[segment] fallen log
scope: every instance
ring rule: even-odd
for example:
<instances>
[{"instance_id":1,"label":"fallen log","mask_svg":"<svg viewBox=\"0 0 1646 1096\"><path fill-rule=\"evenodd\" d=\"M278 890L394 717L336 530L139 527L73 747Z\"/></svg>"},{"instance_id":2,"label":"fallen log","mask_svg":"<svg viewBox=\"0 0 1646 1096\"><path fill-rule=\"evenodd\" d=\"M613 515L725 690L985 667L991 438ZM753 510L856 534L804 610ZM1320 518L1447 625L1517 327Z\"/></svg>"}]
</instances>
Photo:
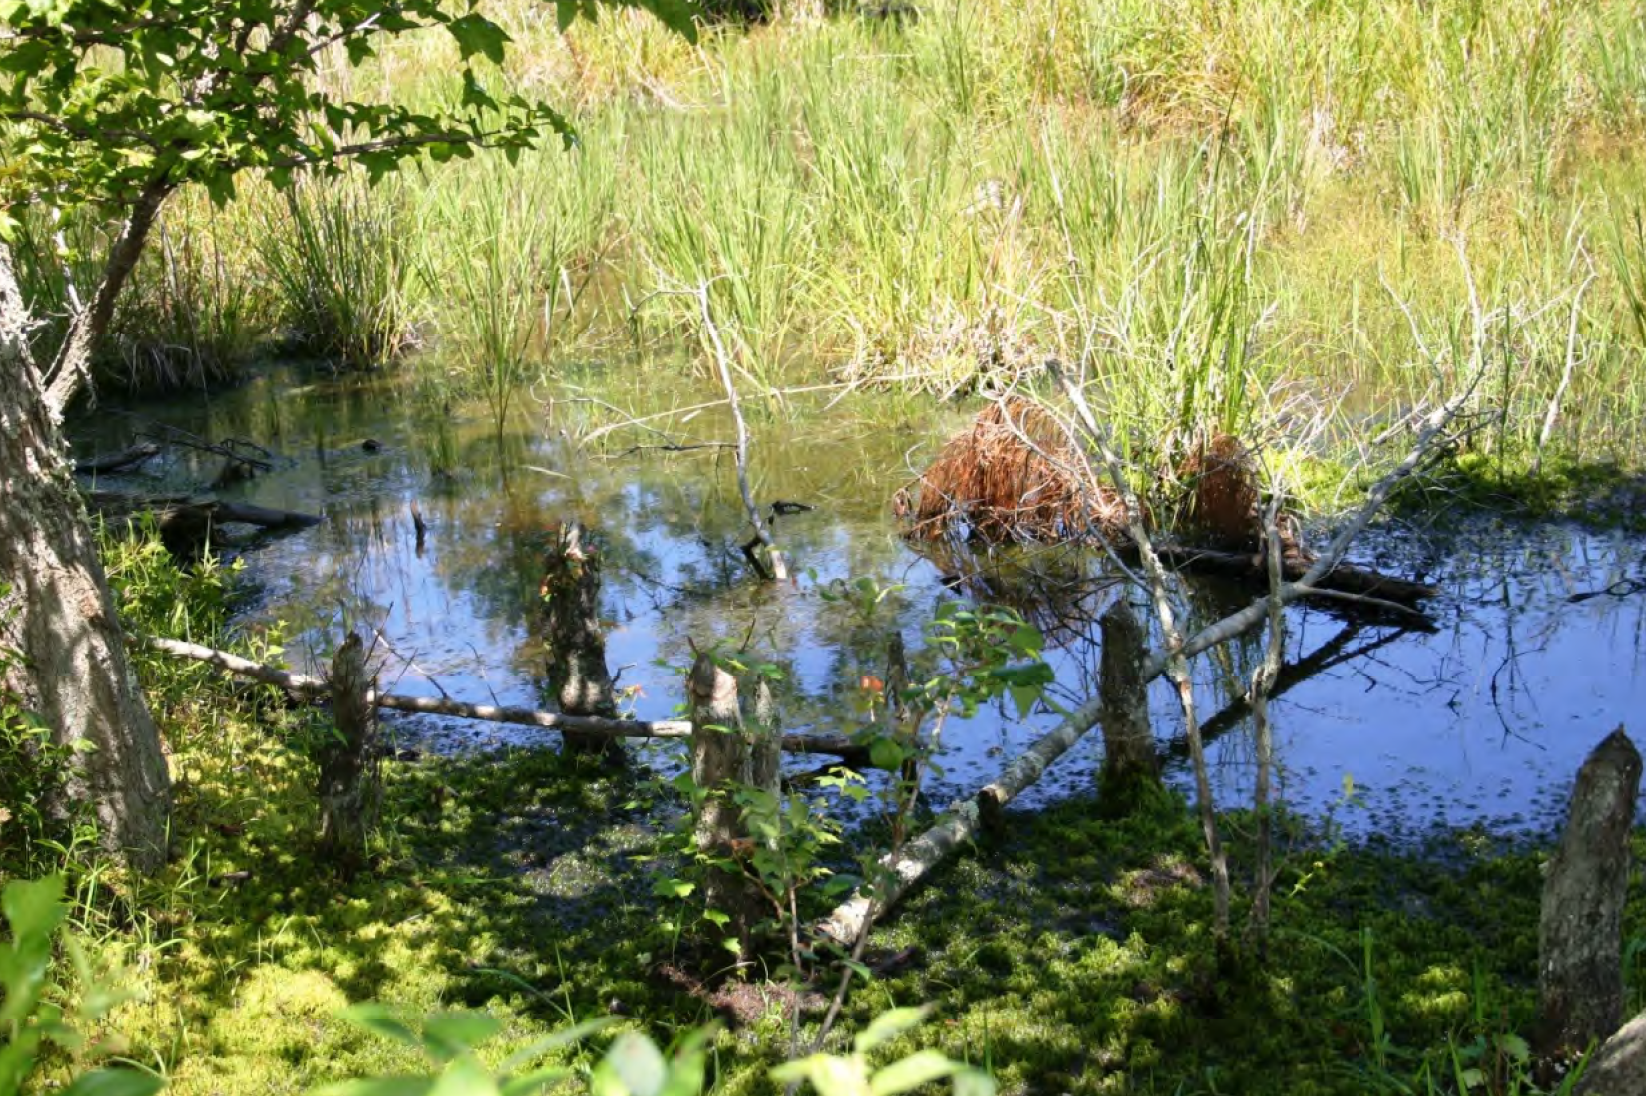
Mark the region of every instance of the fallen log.
<instances>
[{"instance_id":1,"label":"fallen log","mask_svg":"<svg viewBox=\"0 0 1646 1096\"><path fill-rule=\"evenodd\" d=\"M143 442L114 453L97 456L75 463L73 470L76 475L87 475L112 474L141 464L161 453L163 447L152 442Z\"/></svg>"},{"instance_id":2,"label":"fallen log","mask_svg":"<svg viewBox=\"0 0 1646 1096\"><path fill-rule=\"evenodd\" d=\"M1417 603L1440 596L1441 592L1437 587L1388 575L1339 562L1314 585L1319 594L1339 593L1389 603L1388 608L1411 613ZM1155 550L1161 561L1179 570L1222 575L1266 584L1267 574L1260 554L1233 552L1157 543ZM1295 583L1304 577L1314 561L1306 557L1289 556L1282 561L1283 577Z\"/></svg>"},{"instance_id":3,"label":"fallen log","mask_svg":"<svg viewBox=\"0 0 1646 1096\"><path fill-rule=\"evenodd\" d=\"M431 714L552 729L613 738L690 738L692 724L686 720L645 721L562 714L513 706L475 705L445 697L423 697L373 691L368 697L375 707L414 713ZM286 671L205 646L159 637L132 637L137 641L165 654L206 663L226 672L279 687L303 701L328 699L332 690L325 678ZM782 749L790 753L834 756L853 766L869 765L868 749L843 735L787 733L782 736Z\"/></svg>"},{"instance_id":4,"label":"fallen log","mask_svg":"<svg viewBox=\"0 0 1646 1096\"><path fill-rule=\"evenodd\" d=\"M192 557L209 543L215 530L229 524L247 524L273 533L311 527L324 521L320 516L192 495L142 496L119 492L84 492L88 509L106 520L128 523L143 515L150 515L165 546L176 555Z\"/></svg>"}]
</instances>

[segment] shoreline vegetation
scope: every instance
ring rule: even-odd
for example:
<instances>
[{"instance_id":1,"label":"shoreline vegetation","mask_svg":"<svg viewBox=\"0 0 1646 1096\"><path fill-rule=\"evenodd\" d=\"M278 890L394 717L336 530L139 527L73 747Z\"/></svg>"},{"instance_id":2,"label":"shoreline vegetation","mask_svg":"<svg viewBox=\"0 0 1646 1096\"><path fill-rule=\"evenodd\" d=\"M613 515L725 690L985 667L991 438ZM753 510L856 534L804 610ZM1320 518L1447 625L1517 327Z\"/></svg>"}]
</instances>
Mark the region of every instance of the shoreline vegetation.
<instances>
[{"instance_id":1,"label":"shoreline vegetation","mask_svg":"<svg viewBox=\"0 0 1646 1096\"><path fill-rule=\"evenodd\" d=\"M403 399L433 420L483 406L497 430L566 400L587 435L618 432L695 382L768 413L819 414L824 385L856 393L845 414L961 419L980 398L1051 389L1050 361L1078 368L1122 461L1171 481L1215 439L1257 455L1273 495L1317 515L1377 479L1427 412L1457 404L1460 440L1396 505L1447 499L1631 525L1646 521L1646 193L1637 152L1646 133L1646 23L1637 4L1346 3L948 0L861 6L794 0L756 19L709 22L694 45L639 12L609 12L561 33L553 6L509 0L492 13L513 40L493 90L553 98L579 131L575 147L479 155L460 147L372 184L360 172L302 179L288 192L248 179L225 205L184 189L166 207L97 359L102 393L171 394L234 385L276 359L389 377L373 398ZM598 1017L666 1044L708 1024L707 1071L720 1094L774 1092L770 1071L831 1030L861 1032L890 1010L930 1005L932 1020L876 1049L875 1064L926 1048L993 1075L1003 1093L1525 1094L1558 1092L1527 1043L1537 1015L1539 895L1548 842L1438 828L1418 845L1345 837L1339 814L1365 808L1351 788L1327 816L1226 808L1201 818L1172 790L1118 818L1088 795L1011 817L862 938L831 1010L833 968L800 948L738 968L705 937L680 826L702 789L659 777L645 749L623 770L586 756L509 747L471 756L381 756L382 810L358 878L325 878L315 858L317 756L335 734L327 712L132 645L133 662L167 745L176 790L169 865L147 878L101 859L85 818L1 815L0 882L60 871L68 877L72 936L101 981L133 992L97 1014L105 1051L179 1095L308 1091L323 1083L425 1069L421 1048L377 1037L341 1015L350 1003L380 1002L409 1017L466 1009L490 1014L514 1048ZM129 633L179 637L271 665L283 654L280 626L243 635L228 627L236 577L209 553L187 566L143 536L106 538L101 551ZM25 215L13 250L32 313L60 317L95 278L108 229L84 208L65 224ZM409 34L366 61L323 68L342 94L436 110L459 97L449 36ZM786 837L813 875L789 867L788 924L809 924L836 904L822 880L856 871L835 821L809 815ZM17 802L47 803L69 765L9 695L0 693L0 756L34 764ZM1636 886L1623 929L1627 1014L1646 1009L1646 899ZM893 848L932 819L924 801L843 835L847 849ZM992 643L1001 660L1039 651L1035 629L1002 616ZM1245 924L1261 891L1266 939L1250 947L1210 928ZM549 1055L584 1082L599 1054L570 1044ZM41 1078L66 1083L83 1063L67 1052L41 1058ZM864 676L864 703L894 726L885 680ZM444 427L428 438L431 477L456 461ZM892 770L918 792L920 737ZM36 360L50 361L62 324L34 330ZM866 628L878 599L868 576L859 590ZM1227 842L1208 861L1206 828Z\"/></svg>"},{"instance_id":2,"label":"shoreline vegetation","mask_svg":"<svg viewBox=\"0 0 1646 1096\"><path fill-rule=\"evenodd\" d=\"M1633 151L1646 124L1646 30L1630 3L1572 6L1055 3L937 2L897 13L788 4L767 22L710 24L694 47L641 13L609 13L562 36L547 8L503 4L498 18L513 40L499 85L564 101L578 132L577 147L429 163L370 188L359 176L310 180L284 196L253 181L221 210L199 193L178 196L124 298L102 361L103 385L149 390L225 383L272 350L368 368L404 359L425 398L484 397L499 418L576 362L610 361L638 371L675 368L680 345L708 347L691 290L705 284L742 382L755 392L827 380L954 398L1035 381L1046 358L1090 365L1108 414L1145 434L1206 429L1285 449L1298 420L1329 422L1329 446L1351 453L1415 407L1446 399L1475 354L1491 361L1470 446L1497 466L1636 464L1646 381L1637 367L1646 338L1646 208ZM435 107L457 91L431 74L451 69L447 38L410 35L358 68L331 72L352 93ZM100 228L86 218L67 225L29 224L19 250L26 297L58 315ZM1477 319L1487 345L1468 345Z\"/></svg>"}]
</instances>

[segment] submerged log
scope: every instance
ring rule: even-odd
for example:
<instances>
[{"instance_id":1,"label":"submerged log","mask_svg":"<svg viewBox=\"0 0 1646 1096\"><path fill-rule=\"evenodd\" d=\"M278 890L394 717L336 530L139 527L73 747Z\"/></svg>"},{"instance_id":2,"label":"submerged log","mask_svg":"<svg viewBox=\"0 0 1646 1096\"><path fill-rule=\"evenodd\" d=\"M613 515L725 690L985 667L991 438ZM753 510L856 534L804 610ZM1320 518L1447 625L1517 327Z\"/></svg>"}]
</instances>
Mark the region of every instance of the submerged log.
<instances>
[{"instance_id":1,"label":"submerged log","mask_svg":"<svg viewBox=\"0 0 1646 1096\"><path fill-rule=\"evenodd\" d=\"M1440 596L1441 592L1437 587L1400 578L1339 562L1314 585L1320 593L1341 593L1393 603L1392 608L1410 611L1417 603ZM1157 543L1155 549L1162 562L1180 570L1217 575L1264 584L1269 580L1261 554L1233 552ZM1307 574L1314 560L1308 556L1292 554L1282 560L1283 577L1288 581L1295 582Z\"/></svg>"},{"instance_id":2,"label":"submerged log","mask_svg":"<svg viewBox=\"0 0 1646 1096\"><path fill-rule=\"evenodd\" d=\"M1585 1051L1593 1042L1609 1038L1622 1022L1624 1001L1622 920L1630 873L1629 841L1642 772L1642 757L1621 726L1597 746L1580 769L1573 789L1567 822L1547 870L1539 929L1539 999L1538 1050L1550 1057Z\"/></svg>"},{"instance_id":3,"label":"submerged log","mask_svg":"<svg viewBox=\"0 0 1646 1096\"><path fill-rule=\"evenodd\" d=\"M618 713L613 680L607 666L604 635L598 617L602 559L579 522L568 522L561 526L549 552L541 590L546 609L547 677L561 711L569 715L615 719ZM622 757L617 739L609 736L589 736L569 727L564 732L565 747L571 753L600 754L616 760Z\"/></svg>"},{"instance_id":4,"label":"submerged log","mask_svg":"<svg viewBox=\"0 0 1646 1096\"><path fill-rule=\"evenodd\" d=\"M740 788L754 788L775 798L778 793L778 739L759 725L747 729L740 714L737 681L706 653L698 653L687 680L692 720L691 777L702 798L697 802L694 835L698 853L718 862L709 867L704 888L705 906L730 918L725 927L737 939L741 959L752 958L756 925L767 916L769 905L758 880L742 869L739 850L752 847L752 835L735 796Z\"/></svg>"},{"instance_id":5,"label":"submerged log","mask_svg":"<svg viewBox=\"0 0 1646 1096\"><path fill-rule=\"evenodd\" d=\"M88 509L109 521L131 523L146 515L152 518L163 544L178 556L195 556L211 542L215 531L228 524L247 524L269 531L291 531L311 527L324 521L320 516L299 512L189 495L144 496L125 493L92 491L84 493Z\"/></svg>"},{"instance_id":6,"label":"submerged log","mask_svg":"<svg viewBox=\"0 0 1646 1096\"><path fill-rule=\"evenodd\" d=\"M75 463L73 471L78 475L94 475L118 473L140 465L158 455L163 451L161 446L152 442L143 442L111 454L103 454Z\"/></svg>"},{"instance_id":7,"label":"submerged log","mask_svg":"<svg viewBox=\"0 0 1646 1096\"><path fill-rule=\"evenodd\" d=\"M375 707L406 712L441 715L565 731L569 729L585 735L618 738L688 738L692 732L689 720L642 721L571 715L512 706L476 705L444 697L411 696L373 691L369 696ZM331 696L331 686L325 679L284 670L201 645L157 637L134 637L137 641L165 654L207 663L222 671L279 687L300 700L313 701ZM784 752L837 757L852 766L868 765L868 749L844 735L789 733L781 735L780 742Z\"/></svg>"},{"instance_id":8,"label":"submerged log","mask_svg":"<svg viewBox=\"0 0 1646 1096\"><path fill-rule=\"evenodd\" d=\"M319 850L321 859L332 863L344 879L353 877L364 863L367 836L375 821L380 795L380 771L377 763L375 706L372 702L373 680L368 671L362 641L357 633L351 632L335 654L329 681L336 735L324 738L316 753L320 767L319 798L321 819Z\"/></svg>"}]
</instances>

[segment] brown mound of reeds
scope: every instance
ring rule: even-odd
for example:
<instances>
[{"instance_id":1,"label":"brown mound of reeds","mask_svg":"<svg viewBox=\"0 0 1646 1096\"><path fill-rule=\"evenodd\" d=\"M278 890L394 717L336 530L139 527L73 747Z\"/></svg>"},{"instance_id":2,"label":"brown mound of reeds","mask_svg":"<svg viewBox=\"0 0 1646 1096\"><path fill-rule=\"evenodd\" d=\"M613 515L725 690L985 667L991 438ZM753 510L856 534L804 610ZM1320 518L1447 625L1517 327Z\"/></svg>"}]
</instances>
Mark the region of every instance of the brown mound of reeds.
<instances>
[{"instance_id":1,"label":"brown mound of reeds","mask_svg":"<svg viewBox=\"0 0 1646 1096\"><path fill-rule=\"evenodd\" d=\"M898 514L910 522L910 535L922 539L974 536L993 541L1082 539L1099 533L1110 539L1127 539L1125 509L1116 493L1094 476L1083 451L1053 417L1028 400L1010 397L983 410L968 429L950 440L912 486L899 492L895 504Z\"/></svg>"},{"instance_id":2,"label":"brown mound of reeds","mask_svg":"<svg viewBox=\"0 0 1646 1096\"><path fill-rule=\"evenodd\" d=\"M1208 441L1203 438L1177 470L1178 479L1187 487L1185 528L1195 535L1196 542L1205 546L1238 550L1255 546L1262 537L1262 524L1259 512L1260 493L1256 470L1249 452L1236 437L1221 433Z\"/></svg>"}]
</instances>

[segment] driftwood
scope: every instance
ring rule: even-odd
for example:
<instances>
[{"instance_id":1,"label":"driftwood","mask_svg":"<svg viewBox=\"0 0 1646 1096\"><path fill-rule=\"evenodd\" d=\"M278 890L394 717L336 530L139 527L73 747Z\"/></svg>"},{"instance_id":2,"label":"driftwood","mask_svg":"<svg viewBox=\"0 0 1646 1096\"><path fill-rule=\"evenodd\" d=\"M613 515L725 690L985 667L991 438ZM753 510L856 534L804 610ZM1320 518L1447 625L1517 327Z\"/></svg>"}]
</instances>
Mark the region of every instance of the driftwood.
<instances>
[{"instance_id":1,"label":"driftwood","mask_svg":"<svg viewBox=\"0 0 1646 1096\"><path fill-rule=\"evenodd\" d=\"M1543 893L1539 937L1539 1019L1536 1043L1541 1054L1552 1057L1586 1050L1592 1043L1609 1038L1622 1022L1624 1005L1622 920L1630 876L1629 842L1642 773L1641 755L1620 726L1598 745L1582 765L1573 788L1568 818L1557 849L1548 866Z\"/></svg>"},{"instance_id":2,"label":"driftwood","mask_svg":"<svg viewBox=\"0 0 1646 1096\"><path fill-rule=\"evenodd\" d=\"M351 632L334 656L330 684L337 735L324 738L316 754L320 766L319 797L321 816L319 847L321 858L334 864L343 878L351 878L364 863L366 839L375 819L380 797L380 771L376 753L376 709L371 700L374 682L367 669L365 653L359 634Z\"/></svg>"},{"instance_id":3,"label":"driftwood","mask_svg":"<svg viewBox=\"0 0 1646 1096\"><path fill-rule=\"evenodd\" d=\"M1410 614L1417 603L1440 596L1441 591L1436 587L1368 570L1339 562L1315 583L1315 595L1346 594L1388 604L1381 607ZM1266 567L1261 554L1232 552L1158 543L1154 549L1162 562L1184 571L1220 575L1251 582L1267 582ZM1307 557L1289 555L1281 561L1283 577L1288 581L1298 582L1307 574L1313 561Z\"/></svg>"},{"instance_id":4,"label":"driftwood","mask_svg":"<svg viewBox=\"0 0 1646 1096\"><path fill-rule=\"evenodd\" d=\"M688 738L691 733L691 723L683 720L640 721L569 715L520 707L470 704L444 697L420 697L373 691L369 698L376 707L406 712L440 715L582 733L613 738ZM226 672L275 686L306 702L330 697L330 684L323 678L290 672L201 645L157 637L139 637L137 641L165 654L204 662ZM790 753L836 757L853 766L866 766L869 760L867 749L844 735L787 733L781 736L782 750Z\"/></svg>"},{"instance_id":5,"label":"driftwood","mask_svg":"<svg viewBox=\"0 0 1646 1096\"><path fill-rule=\"evenodd\" d=\"M874 900L875 909L887 909L954 851L971 840L980 828L983 813L978 801L992 799L990 811L1000 810L1038 780L1047 768L1071 748L1100 720L1103 705L1098 697L1071 711L1059 724L1008 765L994 782L981 789L975 799L955 803L932 828L904 847L901 853L883 861L886 883ZM1355 538L1363 531L1397 485L1413 473L1432 450L1474 392L1478 377L1430 415L1406 457L1372 487L1359 510L1300 579L1284 584L1277 596L1282 605L1305 598L1340 562ZM1273 595L1267 594L1241 610L1197 632L1174 651L1155 651L1144 662L1141 678L1147 683L1164 672L1170 657L1189 658L1235 638L1267 619ZM871 910L871 898L860 890L814 927L816 932L839 941L852 941L860 934Z\"/></svg>"}]
</instances>

